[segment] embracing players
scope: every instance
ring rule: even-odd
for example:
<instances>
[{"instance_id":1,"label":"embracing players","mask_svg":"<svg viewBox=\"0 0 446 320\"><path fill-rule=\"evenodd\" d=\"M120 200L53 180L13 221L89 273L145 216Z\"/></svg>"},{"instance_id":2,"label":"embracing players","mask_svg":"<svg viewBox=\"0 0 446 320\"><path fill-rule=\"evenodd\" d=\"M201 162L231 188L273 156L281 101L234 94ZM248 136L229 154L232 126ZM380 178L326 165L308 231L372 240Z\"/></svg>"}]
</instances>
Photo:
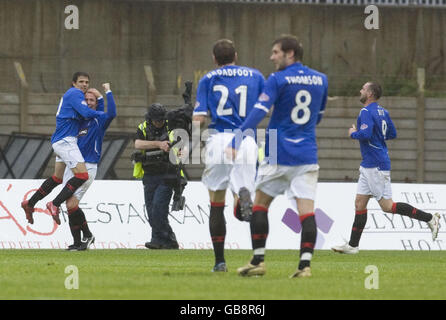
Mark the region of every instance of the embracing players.
<instances>
[{"instance_id":1,"label":"embracing players","mask_svg":"<svg viewBox=\"0 0 446 320\"><path fill-rule=\"evenodd\" d=\"M106 130L116 116L116 106L113 95L111 91L109 82L102 85L107 96L107 112L96 118L90 119L86 119L81 122L80 129L78 136L78 146L85 161L85 165L88 171L88 180L79 188L74 193L66 202L70 229L74 240L73 244L69 246L67 250L79 251L88 249L95 239L89 228L83 211L79 207L79 203L82 198L94 180L96 176L98 164L100 160L104 135ZM94 89L89 89L85 95L87 104L90 109L98 111L104 111L104 99L98 90ZM69 181L73 176L73 172L66 167L64 175L63 181ZM83 235L81 240L81 231Z\"/></svg>"},{"instance_id":2,"label":"embracing players","mask_svg":"<svg viewBox=\"0 0 446 320\"><path fill-rule=\"evenodd\" d=\"M34 207L37 202L42 199L61 183L66 166L73 172L74 176L66 183L61 191L52 202L48 202L46 206L55 222L60 225L59 206L65 201L72 196L77 189L88 180L88 172L84 160L77 143L77 139L82 119L96 118L105 113L104 112L92 110L88 106L85 100L85 94L89 87L89 75L84 72L77 72L73 75L72 82L72 86L63 96L60 101L56 116L56 128L51 138L52 147L56 154L56 160L54 173L51 178L46 179L37 191L32 196L29 200L24 200L21 205L25 212L28 222L32 224L34 222L33 215Z\"/></svg>"}]
</instances>

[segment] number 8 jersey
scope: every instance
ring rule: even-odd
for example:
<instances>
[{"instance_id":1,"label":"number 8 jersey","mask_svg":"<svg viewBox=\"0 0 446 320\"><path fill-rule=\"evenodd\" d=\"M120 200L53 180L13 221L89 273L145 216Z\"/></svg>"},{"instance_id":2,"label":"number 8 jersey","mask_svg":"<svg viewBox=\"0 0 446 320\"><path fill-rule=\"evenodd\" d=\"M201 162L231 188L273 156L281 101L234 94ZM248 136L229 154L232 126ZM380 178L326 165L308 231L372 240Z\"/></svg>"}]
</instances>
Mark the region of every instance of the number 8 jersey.
<instances>
[{"instance_id":1,"label":"number 8 jersey","mask_svg":"<svg viewBox=\"0 0 446 320\"><path fill-rule=\"evenodd\" d=\"M198 85L194 115L207 115L210 111L211 121L209 127L220 132L229 129L238 129L252 109L259 95L263 89L265 80L263 76L258 70L246 67L234 65L226 65L208 73L200 80Z\"/></svg>"},{"instance_id":2,"label":"number 8 jersey","mask_svg":"<svg viewBox=\"0 0 446 320\"><path fill-rule=\"evenodd\" d=\"M265 154L267 163L292 166L318 163L315 126L321 121L327 98L328 84L326 75L296 62L277 72L271 74L266 82L265 87L254 107L253 111L246 120L242 127L242 131L257 126L273 105L273 110L266 134ZM276 130L277 137L270 140L271 130Z\"/></svg>"}]
</instances>

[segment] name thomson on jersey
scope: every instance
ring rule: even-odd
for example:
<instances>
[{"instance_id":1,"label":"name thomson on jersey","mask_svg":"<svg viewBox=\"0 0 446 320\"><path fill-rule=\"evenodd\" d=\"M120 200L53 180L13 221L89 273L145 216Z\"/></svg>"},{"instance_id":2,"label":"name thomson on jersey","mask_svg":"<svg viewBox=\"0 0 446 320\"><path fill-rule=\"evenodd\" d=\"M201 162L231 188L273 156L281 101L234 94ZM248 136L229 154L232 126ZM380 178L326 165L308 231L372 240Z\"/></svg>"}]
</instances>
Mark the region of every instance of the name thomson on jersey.
<instances>
[{"instance_id":1,"label":"name thomson on jersey","mask_svg":"<svg viewBox=\"0 0 446 320\"><path fill-rule=\"evenodd\" d=\"M253 75L253 71L248 69L239 69L241 68L235 69L223 69L225 68L221 69L214 70L206 74L206 75L209 79L214 76L239 76L252 77Z\"/></svg>"},{"instance_id":2,"label":"name thomson on jersey","mask_svg":"<svg viewBox=\"0 0 446 320\"><path fill-rule=\"evenodd\" d=\"M290 84L296 84L315 85L323 85L323 80L321 76L312 75L314 76L312 76L308 75L305 75L301 76L286 76L285 78L288 82Z\"/></svg>"}]
</instances>

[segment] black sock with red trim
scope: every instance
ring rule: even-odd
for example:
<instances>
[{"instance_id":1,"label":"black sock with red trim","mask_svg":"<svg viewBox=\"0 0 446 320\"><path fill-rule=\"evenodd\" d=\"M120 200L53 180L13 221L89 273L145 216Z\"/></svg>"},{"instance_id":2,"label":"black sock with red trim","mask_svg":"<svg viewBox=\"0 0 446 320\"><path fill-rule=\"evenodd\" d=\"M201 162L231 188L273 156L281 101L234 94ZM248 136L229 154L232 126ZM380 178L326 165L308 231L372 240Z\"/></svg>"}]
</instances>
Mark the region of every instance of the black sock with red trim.
<instances>
[{"instance_id":1,"label":"black sock with red trim","mask_svg":"<svg viewBox=\"0 0 446 320\"><path fill-rule=\"evenodd\" d=\"M87 222L86 219L84 212L79 207L79 212L81 219L81 230L83 234L84 237L88 237L88 238L92 237L92 234L90 230Z\"/></svg>"},{"instance_id":2,"label":"black sock with red trim","mask_svg":"<svg viewBox=\"0 0 446 320\"><path fill-rule=\"evenodd\" d=\"M317 235L317 231L315 217L314 212L313 212L299 216L302 226L301 237L300 258L299 267L297 267L301 270L306 267L310 267L310 262L312 258L313 253Z\"/></svg>"},{"instance_id":3,"label":"black sock with red trim","mask_svg":"<svg viewBox=\"0 0 446 320\"><path fill-rule=\"evenodd\" d=\"M428 213L427 213L412 206L406 203L398 202L394 202L392 208L392 213L394 213L407 216L413 219L420 220L420 221L429 222L432 218L432 214Z\"/></svg>"},{"instance_id":4,"label":"black sock with red trim","mask_svg":"<svg viewBox=\"0 0 446 320\"><path fill-rule=\"evenodd\" d=\"M254 251L253 257L250 263L254 265L258 265L259 263L264 261L266 242L268 236L269 230L268 216L267 215L268 209L264 207L255 205L253 207L252 218L250 222L251 235L252 241L253 253Z\"/></svg>"},{"instance_id":5,"label":"black sock with red trim","mask_svg":"<svg viewBox=\"0 0 446 320\"><path fill-rule=\"evenodd\" d=\"M64 202L71 197L78 188L84 183L88 180L88 174L86 171L85 173L81 173L75 174L75 176L69 180L67 182L61 191L56 197L53 201L53 204L57 207L58 207Z\"/></svg>"},{"instance_id":6,"label":"black sock with red trim","mask_svg":"<svg viewBox=\"0 0 446 320\"><path fill-rule=\"evenodd\" d=\"M210 214L209 219L209 228L215 256L215 264L225 262L224 255L224 245L226 233L226 224L224 215L224 211L225 203L221 203L211 202Z\"/></svg>"},{"instance_id":7,"label":"black sock with red trim","mask_svg":"<svg viewBox=\"0 0 446 320\"><path fill-rule=\"evenodd\" d=\"M70 230L74 240L74 245L79 246L81 245L81 233L82 219L80 213L80 208L76 207L69 210L68 211L68 215Z\"/></svg>"},{"instance_id":8,"label":"black sock with red trim","mask_svg":"<svg viewBox=\"0 0 446 320\"><path fill-rule=\"evenodd\" d=\"M62 181L62 180L57 178L56 176L53 176L46 179L39 188L28 201L28 205L31 207L34 207L36 203L42 199L47 195L56 187L63 182Z\"/></svg>"},{"instance_id":9,"label":"black sock with red trim","mask_svg":"<svg viewBox=\"0 0 446 320\"><path fill-rule=\"evenodd\" d=\"M359 243L362 233L367 221L367 209L363 209L365 210L360 210L355 212L355 217L354 222L352 228L349 244L350 246L354 247L358 247Z\"/></svg>"}]
</instances>

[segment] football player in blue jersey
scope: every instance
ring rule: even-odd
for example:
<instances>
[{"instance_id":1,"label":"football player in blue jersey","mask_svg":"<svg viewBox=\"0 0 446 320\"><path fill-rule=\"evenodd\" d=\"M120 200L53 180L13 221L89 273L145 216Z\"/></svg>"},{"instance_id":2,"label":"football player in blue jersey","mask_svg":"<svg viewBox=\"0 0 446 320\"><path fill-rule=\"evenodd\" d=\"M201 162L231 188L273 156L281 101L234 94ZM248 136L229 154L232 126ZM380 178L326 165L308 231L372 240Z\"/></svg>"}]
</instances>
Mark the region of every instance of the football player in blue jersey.
<instances>
[{"instance_id":1,"label":"football player in blue jersey","mask_svg":"<svg viewBox=\"0 0 446 320\"><path fill-rule=\"evenodd\" d=\"M217 68L209 72L200 80L198 85L193 120L204 124L209 113L211 120L209 127L211 133L206 143L205 168L202 177L202 181L209 190L210 202L209 228L215 256L215 264L212 272L227 271L224 255L224 246L226 231L224 213L226 189L230 188L234 196L234 214L239 220L246 221L250 219L252 207L252 199L256 170L258 148L253 133L242 142L239 155L234 161L225 157L225 147L234 137L233 131L239 128L252 109L256 100L264 87L264 77L258 70L236 65L237 55L233 42L227 39L220 39L213 45L213 58Z\"/></svg>"},{"instance_id":2,"label":"football player in blue jersey","mask_svg":"<svg viewBox=\"0 0 446 320\"><path fill-rule=\"evenodd\" d=\"M74 242L67 250L74 251L80 251L88 249L95 239L89 228L83 211L79 207L79 203L82 198L96 177L98 163L100 162L103 140L106 131L117 114L115 101L109 83L105 83L103 86L107 99L107 112L99 116L98 118L86 119L81 122L78 138L78 145L84 159L86 167L88 171L88 180L78 188L70 198L66 202L70 229L73 236ZM94 88L90 88L85 95L85 99L89 108L93 110L104 111L104 99L100 92ZM64 174L63 182L67 182L74 176L71 170L67 167ZM81 230L83 235L81 240Z\"/></svg>"},{"instance_id":3,"label":"football player in blue jersey","mask_svg":"<svg viewBox=\"0 0 446 320\"><path fill-rule=\"evenodd\" d=\"M393 202L390 176L391 164L386 143L385 141L396 138L397 132L388 111L377 103L382 94L382 87L377 82L366 82L360 91L360 101L364 106L361 110L357 119L357 124L352 126L349 130L349 135L352 139L359 140L362 161L359 168L360 174L357 187L357 193L355 201L355 216L349 243L333 247L332 250L340 253L355 254L359 252L359 242L367 220L367 205L371 197L375 198L384 212L403 215L418 220L426 222L431 230L433 241L437 237L440 217L438 213L432 215L403 202Z\"/></svg>"},{"instance_id":4,"label":"football player in blue jersey","mask_svg":"<svg viewBox=\"0 0 446 320\"><path fill-rule=\"evenodd\" d=\"M56 155L55 170L53 176L45 180L40 187L29 200L24 200L21 205L25 212L27 220L31 225L34 221L33 216L34 207L37 202L42 199L54 189L57 185L61 184L64 172L66 167L70 168L74 175L64 186L63 188L53 201L49 202L46 206L55 222L60 225L59 211L59 206L66 200L72 196L76 189L88 180L88 174L84 159L77 144L77 136L79 132L81 120L88 118L96 118L102 115L104 112L92 110L86 105L85 96L89 86L89 74L82 72L77 72L73 75L72 82L72 86L62 97L59 104L56 115L56 128L51 138L51 142Z\"/></svg>"},{"instance_id":5,"label":"football player in blue jersey","mask_svg":"<svg viewBox=\"0 0 446 320\"><path fill-rule=\"evenodd\" d=\"M290 277L311 277L310 262L313 254L316 237L316 225L314 213L314 201L316 193L319 170L315 127L321 120L327 98L328 83L326 75L302 64L303 49L297 38L292 35L284 35L273 41L272 52L270 59L274 64L277 71L269 76L265 84L265 88L255 104L254 108L241 127L242 131L247 129L256 127L274 105L270 121L267 128L265 152L266 157L259 167L256 183L256 193L253 208L252 219L250 223L253 251L253 256L250 262L236 271L241 275L246 276L263 275L266 271L264 260L266 242L269 230L268 218L267 214L270 204L276 196L286 192L289 198L296 200L302 228L300 250L300 260L297 270ZM237 155L239 146L235 138L226 152ZM269 135L276 135L276 139L270 139Z\"/></svg>"}]
</instances>

